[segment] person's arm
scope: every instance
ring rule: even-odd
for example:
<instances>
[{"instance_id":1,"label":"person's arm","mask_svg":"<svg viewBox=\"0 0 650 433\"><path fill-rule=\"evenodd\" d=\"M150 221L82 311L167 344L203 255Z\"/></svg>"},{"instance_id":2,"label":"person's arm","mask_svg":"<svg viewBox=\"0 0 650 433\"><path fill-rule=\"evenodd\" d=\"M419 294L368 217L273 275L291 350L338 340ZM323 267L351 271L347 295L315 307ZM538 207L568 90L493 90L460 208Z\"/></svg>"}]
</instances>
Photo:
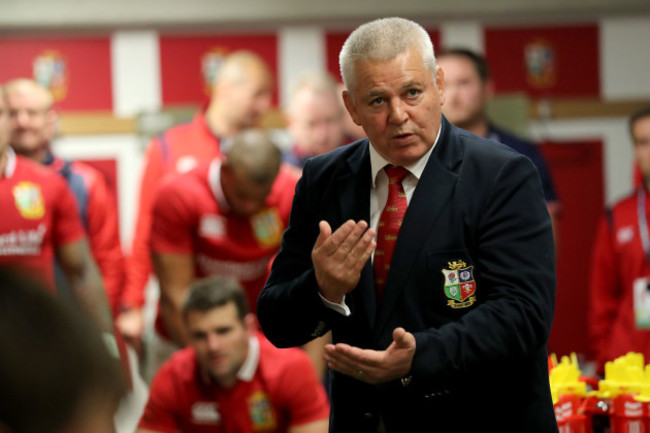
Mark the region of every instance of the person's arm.
<instances>
[{"instance_id":1,"label":"person's arm","mask_svg":"<svg viewBox=\"0 0 650 433\"><path fill-rule=\"evenodd\" d=\"M326 362L324 358L326 345L331 343L331 332L329 332L324 335L313 340L305 344L303 348L310 358L321 381L325 380L326 366Z\"/></svg>"},{"instance_id":2,"label":"person's arm","mask_svg":"<svg viewBox=\"0 0 650 433\"><path fill-rule=\"evenodd\" d=\"M102 174L97 171L90 171L85 174L88 187L87 224L88 239L93 256L101 273L111 309L114 314L118 311L119 304L125 279L124 274L124 261L120 241L117 209L115 201Z\"/></svg>"},{"instance_id":3,"label":"person's arm","mask_svg":"<svg viewBox=\"0 0 650 433\"><path fill-rule=\"evenodd\" d=\"M160 299L161 313L168 332L173 341L182 348L189 342L186 333L182 317L182 306L185 300L188 288L194 278L194 265L193 256L189 254L158 253L154 252L153 257L154 269L160 285Z\"/></svg>"},{"instance_id":4,"label":"person's arm","mask_svg":"<svg viewBox=\"0 0 650 433\"><path fill-rule=\"evenodd\" d=\"M145 288L152 270L151 258L149 246L152 219L151 214L155 193L164 174L164 160L161 150L161 144L159 138L153 138L149 144L144 157L144 166L141 180L137 205L136 224L130 254L126 257L125 276L126 280L121 301L121 310L129 312L129 322L134 322L137 328L142 317L141 311L145 302Z\"/></svg>"},{"instance_id":5,"label":"person's arm","mask_svg":"<svg viewBox=\"0 0 650 433\"><path fill-rule=\"evenodd\" d=\"M615 257L615 251L613 241L613 227L607 216L603 216L600 221L592 254L589 285L588 327L591 347L597 360L601 363L606 362L606 346L619 309L622 290L620 283L621 278L618 274Z\"/></svg>"},{"instance_id":6,"label":"person's arm","mask_svg":"<svg viewBox=\"0 0 650 433\"><path fill-rule=\"evenodd\" d=\"M282 405L279 409L288 414L289 420L288 433L324 433L328 431L329 423L329 406L328 399L321 381L318 378L309 358L302 352L292 348L284 357L289 360L282 370L281 388L278 401Z\"/></svg>"},{"instance_id":7,"label":"person's arm","mask_svg":"<svg viewBox=\"0 0 650 433\"><path fill-rule=\"evenodd\" d=\"M179 395L174 370L168 360L157 372L152 382L147 402L138 424L138 428L135 432L172 433L176 433L180 431L179 425L181 410L181 402L182 396Z\"/></svg>"},{"instance_id":8,"label":"person's arm","mask_svg":"<svg viewBox=\"0 0 650 433\"><path fill-rule=\"evenodd\" d=\"M57 246L56 251L57 258L69 282L75 296L85 310L89 312L103 332L113 333L112 317L99 271L90 253L87 242L85 238Z\"/></svg>"},{"instance_id":9,"label":"person's arm","mask_svg":"<svg viewBox=\"0 0 650 433\"><path fill-rule=\"evenodd\" d=\"M194 249L192 237L195 220L194 208L191 193L178 178L173 182L169 182L161 185L154 199L152 213L151 246L154 270L160 286L160 303L162 317L173 341L181 347L185 346L188 341L185 332L182 317L182 306L189 286L195 278Z\"/></svg>"},{"instance_id":10,"label":"person's arm","mask_svg":"<svg viewBox=\"0 0 650 433\"><path fill-rule=\"evenodd\" d=\"M329 419L321 419L302 425L289 427L288 433L327 433L329 428Z\"/></svg>"},{"instance_id":11,"label":"person's arm","mask_svg":"<svg viewBox=\"0 0 650 433\"><path fill-rule=\"evenodd\" d=\"M102 331L113 335L113 325L111 312L108 303L104 286L96 264L92 257L82 226L76 201L63 177L56 175L50 179L56 192L56 196L51 210L52 214L52 231L54 251L75 297L81 306L88 311Z\"/></svg>"}]
</instances>

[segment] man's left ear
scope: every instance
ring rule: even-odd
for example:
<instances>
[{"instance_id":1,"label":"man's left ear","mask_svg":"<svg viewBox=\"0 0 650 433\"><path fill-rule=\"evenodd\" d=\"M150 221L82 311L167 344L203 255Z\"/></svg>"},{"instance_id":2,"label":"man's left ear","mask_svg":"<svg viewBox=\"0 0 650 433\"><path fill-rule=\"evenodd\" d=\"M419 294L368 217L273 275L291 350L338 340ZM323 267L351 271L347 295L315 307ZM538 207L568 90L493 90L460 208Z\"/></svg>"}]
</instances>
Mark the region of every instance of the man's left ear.
<instances>
[{"instance_id":1,"label":"man's left ear","mask_svg":"<svg viewBox=\"0 0 650 433\"><path fill-rule=\"evenodd\" d=\"M248 313L244 318L244 322L247 332L252 335L255 334L258 330L258 324L257 319L255 315L251 313Z\"/></svg>"}]
</instances>

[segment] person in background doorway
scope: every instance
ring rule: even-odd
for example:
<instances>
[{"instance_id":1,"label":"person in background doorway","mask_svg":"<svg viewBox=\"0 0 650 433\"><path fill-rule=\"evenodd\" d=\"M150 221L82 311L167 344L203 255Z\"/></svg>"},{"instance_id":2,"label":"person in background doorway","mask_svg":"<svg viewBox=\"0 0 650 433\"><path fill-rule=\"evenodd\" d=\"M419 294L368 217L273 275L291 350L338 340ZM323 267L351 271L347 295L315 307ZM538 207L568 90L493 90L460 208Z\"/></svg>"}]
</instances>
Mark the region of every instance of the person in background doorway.
<instances>
[{"instance_id":1,"label":"person in background doorway","mask_svg":"<svg viewBox=\"0 0 650 433\"><path fill-rule=\"evenodd\" d=\"M449 121L456 126L469 131L479 136L497 141L507 145L522 154L530 158L537 168L548 207L555 229L557 218L561 209L560 204L553 181L546 163L536 144L515 136L502 129L495 126L487 116L487 105L493 94L493 87L487 63L483 57L470 50L459 48L441 51L437 55L438 63L445 73L446 99L441 111Z\"/></svg>"},{"instance_id":2,"label":"person in background doorway","mask_svg":"<svg viewBox=\"0 0 650 433\"><path fill-rule=\"evenodd\" d=\"M603 375L605 363L625 354L630 351L639 352L650 359L650 239L648 233L648 217L650 213L650 198L648 192L650 188L650 106L631 114L629 121L629 130L633 143L636 162L642 175L643 182L629 195L607 209L601 219L593 248L589 286L588 326L591 345L597 364L597 372Z\"/></svg>"}]
</instances>

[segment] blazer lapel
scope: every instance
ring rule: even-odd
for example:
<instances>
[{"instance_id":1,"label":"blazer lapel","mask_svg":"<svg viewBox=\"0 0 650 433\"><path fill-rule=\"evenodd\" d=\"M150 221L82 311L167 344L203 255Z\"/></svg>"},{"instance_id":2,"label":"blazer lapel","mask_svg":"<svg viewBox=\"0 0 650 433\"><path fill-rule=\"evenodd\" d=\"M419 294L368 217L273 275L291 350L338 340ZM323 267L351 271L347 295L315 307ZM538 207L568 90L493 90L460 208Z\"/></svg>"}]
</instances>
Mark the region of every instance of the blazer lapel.
<instances>
[{"instance_id":1,"label":"blazer lapel","mask_svg":"<svg viewBox=\"0 0 650 433\"><path fill-rule=\"evenodd\" d=\"M462 155L456 135L452 127L443 116L441 135L437 144L430 156L424 171L418 183L404 218L399 234L388 277L383 301L375 323L375 337L380 338L388 318L397 304L412 266L415 257L420 254L429 233L433 230L437 219L448 203L452 196L457 180L457 176L453 170L461 161Z\"/></svg>"},{"instance_id":2,"label":"blazer lapel","mask_svg":"<svg viewBox=\"0 0 650 433\"><path fill-rule=\"evenodd\" d=\"M347 170L342 171L341 176L337 179L339 203L341 214L341 224L351 218L355 221L364 220L370 224L370 199L371 175L368 140L360 145L359 151L354 153L347 161ZM369 327L374 324L376 315L376 305L374 291L374 279L371 261L369 259L362 271L359 283L350 296L346 296L346 302L356 314L364 314L367 318Z\"/></svg>"}]
</instances>

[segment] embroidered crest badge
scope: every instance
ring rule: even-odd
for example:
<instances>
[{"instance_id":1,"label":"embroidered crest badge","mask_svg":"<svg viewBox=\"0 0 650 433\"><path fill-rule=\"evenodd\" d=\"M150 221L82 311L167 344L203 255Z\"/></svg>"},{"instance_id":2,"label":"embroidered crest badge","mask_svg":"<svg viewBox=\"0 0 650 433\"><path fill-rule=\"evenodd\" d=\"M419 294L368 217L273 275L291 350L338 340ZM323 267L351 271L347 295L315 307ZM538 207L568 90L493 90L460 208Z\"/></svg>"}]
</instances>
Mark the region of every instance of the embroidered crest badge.
<instances>
[{"instance_id":1,"label":"embroidered crest badge","mask_svg":"<svg viewBox=\"0 0 650 433\"><path fill-rule=\"evenodd\" d=\"M27 182L23 181L14 186L13 193L16 206L23 218L28 219L39 219L43 217L45 213L44 199L39 185L31 182Z\"/></svg>"},{"instance_id":2,"label":"embroidered crest badge","mask_svg":"<svg viewBox=\"0 0 650 433\"><path fill-rule=\"evenodd\" d=\"M448 262L448 269L443 269L442 272L445 277L444 287L445 295L449 298L447 305L453 309L466 308L472 305L476 300L475 292L476 290L476 284L473 271L474 266L469 266L463 261Z\"/></svg>"},{"instance_id":3,"label":"embroidered crest badge","mask_svg":"<svg viewBox=\"0 0 650 433\"><path fill-rule=\"evenodd\" d=\"M250 218L251 225L256 239L261 246L267 248L272 248L279 245L284 231L284 225L278 213L277 209L273 208L267 208Z\"/></svg>"},{"instance_id":4,"label":"embroidered crest badge","mask_svg":"<svg viewBox=\"0 0 650 433\"><path fill-rule=\"evenodd\" d=\"M254 431L266 431L275 430L277 427L277 423L274 410L266 394L262 391L255 391L248 400L248 402L252 425Z\"/></svg>"}]
</instances>

